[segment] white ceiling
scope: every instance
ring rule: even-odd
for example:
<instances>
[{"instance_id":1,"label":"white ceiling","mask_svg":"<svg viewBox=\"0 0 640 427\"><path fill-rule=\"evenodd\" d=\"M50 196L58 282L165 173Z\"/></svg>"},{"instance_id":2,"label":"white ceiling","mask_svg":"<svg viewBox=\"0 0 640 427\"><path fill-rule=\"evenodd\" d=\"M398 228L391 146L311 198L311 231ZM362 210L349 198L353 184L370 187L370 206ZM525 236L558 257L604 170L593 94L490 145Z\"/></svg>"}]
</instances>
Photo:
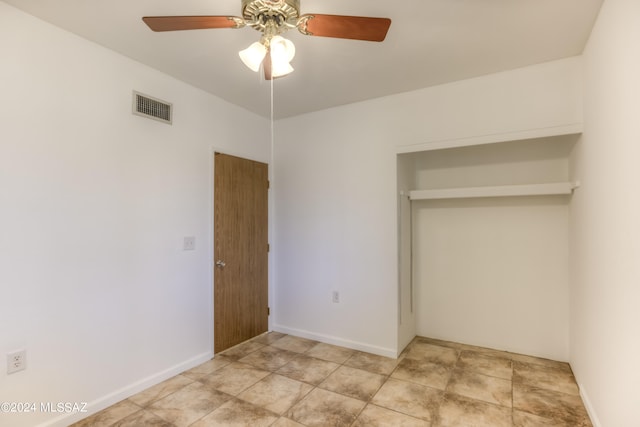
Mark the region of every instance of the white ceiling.
<instances>
[{"instance_id":1,"label":"white ceiling","mask_svg":"<svg viewBox=\"0 0 640 427\"><path fill-rule=\"evenodd\" d=\"M295 73L275 81L275 117L281 118L355 102L576 55L582 52L603 0L408 0L396 1L370 0L301 0L301 13L318 13L392 18L392 23L386 41L379 43L305 36L292 30L285 35L296 44ZM237 52L260 38L260 34L252 29L220 29L154 33L140 20L142 16L175 15L240 15L241 0L3 0L17 8L157 69L265 117L270 115L269 84L242 65Z\"/></svg>"}]
</instances>

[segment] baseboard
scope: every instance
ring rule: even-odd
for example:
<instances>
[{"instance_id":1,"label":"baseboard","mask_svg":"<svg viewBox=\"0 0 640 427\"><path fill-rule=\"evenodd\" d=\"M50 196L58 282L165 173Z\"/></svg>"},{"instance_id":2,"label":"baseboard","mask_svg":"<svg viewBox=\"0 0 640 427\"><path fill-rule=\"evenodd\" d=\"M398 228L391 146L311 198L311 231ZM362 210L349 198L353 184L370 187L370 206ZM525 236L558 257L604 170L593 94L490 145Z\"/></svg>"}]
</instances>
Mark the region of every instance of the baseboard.
<instances>
[{"instance_id":1,"label":"baseboard","mask_svg":"<svg viewBox=\"0 0 640 427\"><path fill-rule=\"evenodd\" d=\"M594 427L603 427L599 419L596 414L595 410L593 407L586 391L582 384L578 383L580 394L586 410Z\"/></svg>"},{"instance_id":2,"label":"baseboard","mask_svg":"<svg viewBox=\"0 0 640 427\"><path fill-rule=\"evenodd\" d=\"M276 324L272 327L274 331L317 341L325 343L374 354L391 358L397 358L398 354L397 350L375 346L365 343L345 339L338 337L316 333L304 330L292 328Z\"/></svg>"},{"instance_id":3,"label":"baseboard","mask_svg":"<svg viewBox=\"0 0 640 427\"><path fill-rule=\"evenodd\" d=\"M88 403L86 413L65 414L45 422L38 425L38 427L64 427L88 417L112 405L146 389L205 362L211 359L214 355L210 352L206 352L171 367L165 370L142 379Z\"/></svg>"}]
</instances>

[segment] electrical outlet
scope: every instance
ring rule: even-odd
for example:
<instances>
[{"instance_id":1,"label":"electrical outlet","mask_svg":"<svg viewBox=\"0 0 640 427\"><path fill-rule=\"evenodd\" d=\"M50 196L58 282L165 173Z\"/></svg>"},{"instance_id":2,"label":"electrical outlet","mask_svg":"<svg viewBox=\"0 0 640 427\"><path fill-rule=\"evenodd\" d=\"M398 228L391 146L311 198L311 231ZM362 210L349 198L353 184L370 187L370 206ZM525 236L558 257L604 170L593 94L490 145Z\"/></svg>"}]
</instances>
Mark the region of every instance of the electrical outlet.
<instances>
[{"instance_id":1,"label":"electrical outlet","mask_svg":"<svg viewBox=\"0 0 640 427\"><path fill-rule=\"evenodd\" d=\"M20 350L7 354L7 374L12 374L16 372L21 371L26 369L26 350Z\"/></svg>"},{"instance_id":2,"label":"electrical outlet","mask_svg":"<svg viewBox=\"0 0 640 427\"><path fill-rule=\"evenodd\" d=\"M190 236L188 237L184 237L183 251L184 250L195 250L195 238L194 236Z\"/></svg>"},{"instance_id":3,"label":"electrical outlet","mask_svg":"<svg viewBox=\"0 0 640 427\"><path fill-rule=\"evenodd\" d=\"M338 291L333 291L332 294L332 302L334 303L338 303L340 302L340 298L339 293Z\"/></svg>"}]
</instances>

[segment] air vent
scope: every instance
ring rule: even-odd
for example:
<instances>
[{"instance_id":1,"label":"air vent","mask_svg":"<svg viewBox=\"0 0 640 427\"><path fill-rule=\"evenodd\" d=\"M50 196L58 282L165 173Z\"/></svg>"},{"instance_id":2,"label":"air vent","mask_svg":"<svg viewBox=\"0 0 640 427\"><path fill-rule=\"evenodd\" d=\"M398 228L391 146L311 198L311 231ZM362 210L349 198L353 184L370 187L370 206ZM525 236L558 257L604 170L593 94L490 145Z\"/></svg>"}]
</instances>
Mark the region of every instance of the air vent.
<instances>
[{"instance_id":1,"label":"air vent","mask_svg":"<svg viewBox=\"0 0 640 427\"><path fill-rule=\"evenodd\" d=\"M134 91L133 94L133 114L139 115L145 117L160 121L168 124L172 124L172 104Z\"/></svg>"}]
</instances>

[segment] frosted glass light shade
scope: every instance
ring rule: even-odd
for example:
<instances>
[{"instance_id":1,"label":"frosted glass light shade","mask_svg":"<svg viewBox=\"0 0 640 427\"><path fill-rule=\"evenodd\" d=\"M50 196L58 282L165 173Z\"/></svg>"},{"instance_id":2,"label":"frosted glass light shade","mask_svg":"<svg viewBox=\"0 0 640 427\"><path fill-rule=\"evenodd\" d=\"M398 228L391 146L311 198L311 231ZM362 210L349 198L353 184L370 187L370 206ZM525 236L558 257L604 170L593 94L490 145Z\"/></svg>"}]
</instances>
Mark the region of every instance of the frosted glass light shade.
<instances>
[{"instance_id":1,"label":"frosted glass light shade","mask_svg":"<svg viewBox=\"0 0 640 427\"><path fill-rule=\"evenodd\" d=\"M257 73L260 68L260 66L267 52L267 48L263 44L259 42L254 42L246 49L239 52L239 55L244 64L253 71Z\"/></svg>"},{"instance_id":2,"label":"frosted glass light shade","mask_svg":"<svg viewBox=\"0 0 640 427\"><path fill-rule=\"evenodd\" d=\"M271 40L270 44L272 55L273 60L273 56L277 54L277 61L278 60L289 62L294 58L295 54L295 45L290 40L286 39L281 36L274 36Z\"/></svg>"},{"instance_id":3,"label":"frosted glass light shade","mask_svg":"<svg viewBox=\"0 0 640 427\"><path fill-rule=\"evenodd\" d=\"M272 63L272 77L280 77L288 74L295 70L293 68L289 62L295 57L295 46L291 41L279 36L272 37L270 44L270 52Z\"/></svg>"},{"instance_id":4,"label":"frosted glass light shade","mask_svg":"<svg viewBox=\"0 0 640 427\"><path fill-rule=\"evenodd\" d=\"M284 76L294 71L294 68L287 62L278 63L274 61L273 63L272 61L272 77L275 78Z\"/></svg>"}]
</instances>

